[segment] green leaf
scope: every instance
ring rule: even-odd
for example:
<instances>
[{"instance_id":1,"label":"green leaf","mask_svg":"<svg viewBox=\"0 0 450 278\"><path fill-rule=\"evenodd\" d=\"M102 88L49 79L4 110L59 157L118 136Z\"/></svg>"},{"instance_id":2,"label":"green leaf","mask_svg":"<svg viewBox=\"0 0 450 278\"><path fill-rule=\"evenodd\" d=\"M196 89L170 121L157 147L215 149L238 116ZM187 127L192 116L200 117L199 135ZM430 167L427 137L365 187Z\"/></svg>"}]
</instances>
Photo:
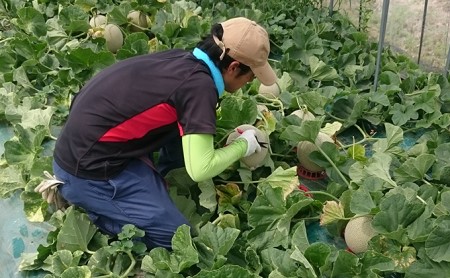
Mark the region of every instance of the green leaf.
<instances>
[{"instance_id":1,"label":"green leaf","mask_svg":"<svg viewBox=\"0 0 450 278\"><path fill-rule=\"evenodd\" d=\"M360 94L350 94L344 98L339 98L335 100L332 109L332 114L339 118L343 119L345 121L343 125L344 127L348 127L353 125L362 117L363 117L369 108L369 103L366 97Z\"/></svg>"},{"instance_id":2,"label":"green leaf","mask_svg":"<svg viewBox=\"0 0 450 278\"><path fill-rule=\"evenodd\" d=\"M60 25L69 33L76 32L86 32L90 28L89 21L89 17L87 13L81 8L78 6L73 5L67 6L62 8L58 15Z\"/></svg>"},{"instance_id":3,"label":"green leaf","mask_svg":"<svg viewBox=\"0 0 450 278\"><path fill-rule=\"evenodd\" d=\"M273 187L278 187L282 189L283 193L283 197L286 199L291 192L298 187L298 182L299 184L297 173L297 168L293 167L286 169L281 168L283 167L279 167L273 171L272 174L267 177L262 183L267 183Z\"/></svg>"},{"instance_id":4,"label":"green leaf","mask_svg":"<svg viewBox=\"0 0 450 278\"><path fill-rule=\"evenodd\" d=\"M27 129L28 128L35 128L41 125L48 128L48 132L50 135L50 122L53 115L56 109L53 107L48 106L44 109L34 109L28 110L26 114L25 112L22 116L22 120L21 124L23 128Z\"/></svg>"},{"instance_id":5,"label":"green leaf","mask_svg":"<svg viewBox=\"0 0 450 278\"><path fill-rule=\"evenodd\" d=\"M318 115L322 115L325 113L324 108L327 104L329 100L332 96L327 96L326 93L328 91L333 91L333 88L336 89L335 87L329 87L327 88L320 88L316 90L311 90L303 93L298 96L299 100L307 106L309 110Z\"/></svg>"},{"instance_id":6,"label":"green leaf","mask_svg":"<svg viewBox=\"0 0 450 278\"><path fill-rule=\"evenodd\" d=\"M291 240L291 245L300 251L303 252L310 246L308 239L307 231L306 227L305 222L306 221L302 220L293 228L293 234Z\"/></svg>"},{"instance_id":7,"label":"green leaf","mask_svg":"<svg viewBox=\"0 0 450 278\"><path fill-rule=\"evenodd\" d=\"M274 271L277 271L279 275L278 277L295 277L296 272L299 267L296 260L292 259L292 250L281 250L274 248L268 248L261 251L261 257L264 268L264 273L270 273ZM271 275L265 275L265 277L274 277Z\"/></svg>"},{"instance_id":8,"label":"green leaf","mask_svg":"<svg viewBox=\"0 0 450 278\"><path fill-rule=\"evenodd\" d=\"M70 66L74 72L79 72L88 68L94 73L116 62L115 55L108 51L103 51L96 53L92 49L88 48L77 48L73 50L66 54L65 58Z\"/></svg>"},{"instance_id":9,"label":"green leaf","mask_svg":"<svg viewBox=\"0 0 450 278\"><path fill-rule=\"evenodd\" d=\"M345 218L344 209L342 205L342 203L334 201L326 201L323 206L322 210L322 214L320 216L320 225L327 225L337 221Z\"/></svg>"},{"instance_id":10,"label":"green leaf","mask_svg":"<svg viewBox=\"0 0 450 278\"><path fill-rule=\"evenodd\" d=\"M174 187L177 189L177 193L184 195L188 195L190 192L190 188L191 188L197 185L198 184L194 181L192 179L189 175L185 167L181 167L181 168L172 169L166 174L165 179L166 182L170 188Z\"/></svg>"},{"instance_id":11,"label":"green leaf","mask_svg":"<svg viewBox=\"0 0 450 278\"><path fill-rule=\"evenodd\" d=\"M284 199L281 194L283 189L279 188L273 188L268 185L263 185L258 188L260 193L256 198L252 204L248 213L248 222L250 226L255 227L262 224L269 224L276 220L285 213L286 209L285 210L286 203Z\"/></svg>"},{"instance_id":12,"label":"green leaf","mask_svg":"<svg viewBox=\"0 0 450 278\"><path fill-rule=\"evenodd\" d=\"M446 209L449 214L450 214L450 191L446 191L442 193L441 194L441 202Z\"/></svg>"},{"instance_id":13,"label":"green leaf","mask_svg":"<svg viewBox=\"0 0 450 278\"><path fill-rule=\"evenodd\" d=\"M336 70L332 67L319 60L317 57L313 56L309 57L309 62L311 74L311 78L315 80L322 81L332 81L338 79L339 77Z\"/></svg>"},{"instance_id":14,"label":"green leaf","mask_svg":"<svg viewBox=\"0 0 450 278\"><path fill-rule=\"evenodd\" d=\"M392 158L388 154L382 153L375 153L365 164L358 162L351 164L349 174L352 180L357 183L361 183L370 177L373 177L384 181L391 187L396 187L397 185L392 179L390 173L390 169Z\"/></svg>"},{"instance_id":15,"label":"green leaf","mask_svg":"<svg viewBox=\"0 0 450 278\"><path fill-rule=\"evenodd\" d=\"M415 198L408 200L402 194L393 194L382 200L379 206L380 212L375 215L372 222L372 225L377 232L387 234L401 231L407 227L419 217L424 212L425 206L424 204Z\"/></svg>"},{"instance_id":16,"label":"green leaf","mask_svg":"<svg viewBox=\"0 0 450 278\"><path fill-rule=\"evenodd\" d=\"M401 126L408 122L408 121L418 119L418 115L419 116L415 107L411 105L406 105L398 103L395 103L389 111L390 114L392 114L392 123L398 126Z\"/></svg>"},{"instance_id":17,"label":"green leaf","mask_svg":"<svg viewBox=\"0 0 450 278\"><path fill-rule=\"evenodd\" d=\"M295 248L291 255L291 258L301 263L308 271L311 277L318 277L315 272L313 267L312 266L301 251L299 249Z\"/></svg>"},{"instance_id":18,"label":"green leaf","mask_svg":"<svg viewBox=\"0 0 450 278\"><path fill-rule=\"evenodd\" d=\"M391 71L383 71L380 75L380 84L387 85L394 85L399 86L401 82L400 78L398 74Z\"/></svg>"},{"instance_id":19,"label":"green leaf","mask_svg":"<svg viewBox=\"0 0 450 278\"><path fill-rule=\"evenodd\" d=\"M311 198L306 197L300 193L290 195L287 200L284 200L281 188L276 187L274 188L266 184L261 184L258 188L260 193L253 202L248 212L248 224L253 228L248 235L248 242L257 249L280 246L288 247L290 228L292 219L299 211L313 202Z\"/></svg>"},{"instance_id":20,"label":"green leaf","mask_svg":"<svg viewBox=\"0 0 450 278\"><path fill-rule=\"evenodd\" d=\"M59 23L58 19L56 18L51 18L47 21L47 25L48 31L46 37L47 42L49 47L58 51L64 48L70 40L70 37L65 31Z\"/></svg>"},{"instance_id":21,"label":"green leaf","mask_svg":"<svg viewBox=\"0 0 450 278\"><path fill-rule=\"evenodd\" d=\"M25 68L22 66L19 67L13 70L13 80L17 82L17 84L26 88L32 87L33 86L30 81L27 75Z\"/></svg>"},{"instance_id":22,"label":"green leaf","mask_svg":"<svg viewBox=\"0 0 450 278\"><path fill-rule=\"evenodd\" d=\"M366 150L364 146L360 144L354 144L349 148L347 149L348 157L350 157L355 160L365 162L363 161L367 161L366 152Z\"/></svg>"},{"instance_id":23,"label":"green leaf","mask_svg":"<svg viewBox=\"0 0 450 278\"><path fill-rule=\"evenodd\" d=\"M46 34L47 30L44 18L42 14L34 8L30 7L25 7L18 10L17 14L19 21L19 25L24 31L37 37L43 36Z\"/></svg>"},{"instance_id":24,"label":"green leaf","mask_svg":"<svg viewBox=\"0 0 450 278\"><path fill-rule=\"evenodd\" d=\"M445 262L450 262L450 239L448 236L450 233L450 215L440 217L436 220L437 226L432 230L427 239L425 243L425 249L427 254L433 261L438 262L447 261Z\"/></svg>"},{"instance_id":25,"label":"green leaf","mask_svg":"<svg viewBox=\"0 0 450 278\"><path fill-rule=\"evenodd\" d=\"M134 239L141 238L145 236L145 232L134 225L130 224L127 224L122 227L122 231L117 235L120 241L128 239Z\"/></svg>"},{"instance_id":26,"label":"green leaf","mask_svg":"<svg viewBox=\"0 0 450 278\"><path fill-rule=\"evenodd\" d=\"M3 73L10 72L14 67L15 63L15 59L5 48L1 48L3 49L0 49L0 72Z\"/></svg>"},{"instance_id":27,"label":"green leaf","mask_svg":"<svg viewBox=\"0 0 450 278\"><path fill-rule=\"evenodd\" d=\"M197 211L197 207L195 201L191 198L188 196L181 195L177 194L177 188L175 187L171 187L170 190L170 196L178 209L186 218L189 222L194 230L195 231L192 233L197 233L197 228L199 224L201 221L201 217Z\"/></svg>"},{"instance_id":28,"label":"green leaf","mask_svg":"<svg viewBox=\"0 0 450 278\"><path fill-rule=\"evenodd\" d=\"M11 165L16 164L20 164L24 166L28 171L32 167L35 159L40 153L43 148L41 146L44 139L48 133L47 127L39 126L37 128L29 129L25 129L19 125L15 125L15 132L16 136L4 144L5 148L4 154L7 162Z\"/></svg>"},{"instance_id":29,"label":"green leaf","mask_svg":"<svg viewBox=\"0 0 450 278\"><path fill-rule=\"evenodd\" d=\"M185 225L181 225L177 230L174 235L172 239L172 247L173 251L171 252L164 248L160 247L155 248L150 251L149 255L151 258L152 264L145 266L151 269L168 270L174 273L179 273L182 271L199 262L199 256L196 250L193 245L189 226Z\"/></svg>"},{"instance_id":30,"label":"green leaf","mask_svg":"<svg viewBox=\"0 0 450 278\"><path fill-rule=\"evenodd\" d=\"M450 263L445 261L439 262L433 261L427 257L421 257L421 259L416 261L412 263L410 267L406 269L405 278L413 278L434 277L450 277Z\"/></svg>"},{"instance_id":31,"label":"green leaf","mask_svg":"<svg viewBox=\"0 0 450 278\"><path fill-rule=\"evenodd\" d=\"M76 251L72 254L72 252L68 250L58 250L51 256L53 256L52 261L53 273L57 275L58 276L65 272L68 268L78 266L80 259L83 254L83 252L78 250Z\"/></svg>"},{"instance_id":32,"label":"green leaf","mask_svg":"<svg viewBox=\"0 0 450 278\"><path fill-rule=\"evenodd\" d=\"M289 125L280 135L280 139L295 142L295 146L299 141L308 141L314 143L321 128L322 119L315 118L317 119L302 122L301 126Z\"/></svg>"},{"instance_id":33,"label":"green leaf","mask_svg":"<svg viewBox=\"0 0 450 278\"><path fill-rule=\"evenodd\" d=\"M413 100L415 109L418 110L420 109L427 113L432 113L439 109L436 105L436 101L437 97L439 97L441 90L439 85L437 84L433 85L429 84L432 86L428 86L425 90L414 96Z\"/></svg>"},{"instance_id":34,"label":"green leaf","mask_svg":"<svg viewBox=\"0 0 450 278\"><path fill-rule=\"evenodd\" d=\"M116 55L117 59L122 60L131 57L139 55L147 54L149 52L148 37L144 32L137 32L128 35L125 38L123 45L119 50Z\"/></svg>"},{"instance_id":35,"label":"green leaf","mask_svg":"<svg viewBox=\"0 0 450 278\"><path fill-rule=\"evenodd\" d=\"M330 257L332 253L332 249L335 249L335 247L331 245L321 242L315 242L308 247L304 253L306 259L317 269L321 268L323 266L328 262L330 261Z\"/></svg>"},{"instance_id":36,"label":"green leaf","mask_svg":"<svg viewBox=\"0 0 450 278\"><path fill-rule=\"evenodd\" d=\"M112 257L113 253L111 246L105 246L95 251L95 252L89 259L88 263L87 261L87 266L88 266L93 276L95 277L97 276L110 274L110 258Z\"/></svg>"},{"instance_id":37,"label":"green leaf","mask_svg":"<svg viewBox=\"0 0 450 278\"><path fill-rule=\"evenodd\" d=\"M200 272L193 276L191 277L196 278L227 278L231 277L248 278L256 278L261 277L249 270L237 265L226 265L214 270L203 270L205 269L200 270Z\"/></svg>"},{"instance_id":38,"label":"green leaf","mask_svg":"<svg viewBox=\"0 0 450 278\"><path fill-rule=\"evenodd\" d=\"M284 51L289 55L291 59L300 59L303 64L309 64L309 60L312 55L319 55L323 54L324 50L322 40L318 36L318 35L314 30L307 28L296 26L292 31L292 38L295 45Z\"/></svg>"},{"instance_id":39,"label":"green leaf","mask_svg":"<svg viewBox=\"0 0 450 278\"><path fill-rule=\"evenodd\" d=\"M434 166L433 164L432 174L433 178L434 178L448 185L450 184L450 143L442 143L444 144L439 144L434 151L435 157L436 155L437 162Z\"/></svg>"},{"instance_id":40,"label":"green leaf","mask_svg":"<svg viewBox=\"0 0 450 278\"><path fill-rule=\"evenodd\" d=\"M387 94L385 93L381 93L378 91L376 92L374 91L370 93L370 95L369 100L375 103L378 103L384 106L388 107L390 106L390 102Z\"/></svg>"},{"instance_id":41,"label":"green leaf","mask_svg":"<svg viewBox=\"0 0 450 278\"><path fill-rule=\"evenodd\" d=\"M78 211L72 206L67 209L66 214L66 218L58 234L57 239L57 244L56 246L57 250L68 250L74 252L78 250L84 251L84 252L88 251L88 245L91 240L98 229L92 224L92 223L86 214Z\"/></svg>"},{"instance_id":42,"label":"green leaf","mask_svg":"<svg viewBox=\"0 0 450 278\"><path fill-rule=\"evenodd\" d=\"M7 197L11 193L18 189L23 189L26 185L26 181L24 180L23 173L22 175L23 170L20 166L16 165L9 165L5 168L2 168L0 172L0 196L3 197Z\"/></svg>"},{"instance_id":43,"label":"green leaf","mask_svg":"<svg viewBox=\"0 0 450 278\"><path fill-rule=\"evenodd\" d=\"M244 99L237 97L231 96L223 99L220 104L220 116L218 119L217 125L223 128L229 129L233 129L242 124L252 124L256 121L258 112L257 111L256 101L249 99Z\"/></svg>"},{"instance_id":44,"label":"green leaf","mask_svg":"<svg viewBox=\"0 0 450 278\"><path fill-rule=\"evenodd\" d=\"M285 92L286 91L292 86L293 82L292 78L290 77L289 73L285 72L283 72L281 78L278 79L277 84L279 85L281 92Z\"/></svg>"},{"instance_id":45,"label":"green leaf","mask_svg":"<svg viewBox=\"0 0 450 278\"><path fill-rule=\"evenodd\" d=\"M24 210L28 220L32 222L43 222L45 219L46 214L48 206L47 202L42 199L42 195L40 193L23 191L21 194L21 199L23 200L24 204Z\"/></svg>"},{"instance_id":46,"label":"green leaf","mask_svg":"<svg viewBox=\"0 0 450 278\"><path fill-rule=\"evenodd\" d=\"M12 104L7 106L5 110L5 116L9 122L19 124L23 127L25 127L22 122L24 118L29 119L27 113L31 110L36 110L42 109L42 99L35 97L24 97L22 100L20 105L16 105ZM42 120L42 125L43 125L48 127L48 122ZM30 127L32 126L28 122L26 128ZM36 127L34 125L31 127ZM42 114L46 114L45 112Z\"/></svg>"},{"instance_id":47,"label":"green leaf","mask_svg":"<svg viewBox=\"0 0 450 278\"><path fill-rule=\"evenodd\" d=\"M354 192L353 192L351 201L350 205L350 209L354 214L358 215L362 215L371 214L372 210L376 208L377 207L371 196L369 192L363 189L359 189Z\"/></svg>"},{"instance_id":48,"label":"green leaf","mask_svg":"<svg viewBox=\"0 0 450 278\"><path fill-rule=\"evenodd\" d=\"M217 203L215 186L213 182L211 181L204 181L206 182L202 182L198 183L198 186L201 192L199 196L199 204L203 207L207 209L211 212L215 211L217 207Z\"/></svg>"},{"instance_id":49,"label":"green leaf","mask_svg":"<svg viewBox=\"0 0 450 278\"><path fill-rule=\"evenodd\" d=\"M245 255L245 262L246 262L249 269L253 269L255 273L259 273L262 271L263 267L259 253L254 249L250 246L248 246L245 250L244 257ZM233 263L231 262L230 262L231 264Z\"/></svg>"},{"instance_id":50,"label":"green leaf","mask_svg":"<svg viewBox=\"0 0 450 278\"><path fill-rule=\"evenodd\" d=\"M60 277L63 278L92 278L91 273L88 267L83 265L84 266L77 266L68 268L66 271L64 271Z\"/></svg>"},{"instance_id":51,"label":"green leaf","mask_svg":"<svg viewBox=\"0 0 450 278\"><path fill-rule=\"evenodd\" d=\"M385 252L383 254L393 260L395 265L395 272L397 272L404 273L417 259L417 251L414 247L410 246L401 246L396 242L394 242L392 247Z\"/></svg>"},{"instance_id":52,"label":"green leaf","mask_svg":"<svg viewBox=\"0 0 450 278\"><path fill-rule=\"evenodd\" d=\"M418 181L424 179L425 175L435 162L435 156L431 154L422 154L417 157L413 158L409 158L399 167L394 171L394 176L397 182L401 183Z\"/></svg>"},{"instance_id":53,"label":"green leaf","mask_svg":"<svg viewBox=\"0 0 450 278\"><path fill-rule=\"evenodd\" d=\"M16 54L23 57L24 59L37 60L42 57L46 50L48 46L46 42L42 42L33 36L25 36L27 37L16 36L12 42L12 46Z\"/></svg>"},{"instance_id":54,"label":"green leaf","mask_svg":"<svg viewBox=\"0 0 450 278\"><path fill-rule=\"evenodd\" d=\"M203 269L215 269L222 266L226 261L225 255L226 256L236 240L240 233L239 229L227 228L223 229L208 222L201 229L198 237L194 238L194 243L199 255L199 261L198 266Z\"/></svg>"},{"instance_id":55,"label":"green leaf","mask_svg":"<svg viewBox=\"0 0 450 278\"><path fill-rule=\"evenodd\" d=\"M386 138L381 139L374 143L373 148L372 148L374 152L386 152L393 149L393 148L397 146L403 142L403 131L400 127L393 125L389 123L385 123L384 125L386 132Z\"/></svg>"},{"instance_id":56,"label":"green leaf","mask_svg":"<svg viewBox=\"0 0 450 278\"><path fill-rule=\"evenodd\" d=\"M360 259L361 267L361 272L360 277L378 277L378 273L394 272L395 267L394 261L390 258L384 255L377 252L371 251L373 250L369 250L364 253L362 258Z\"/></svg>"},{"instance_id":57,"label":"green leaf","mask_svg":"<svg viewBox=\"0 0 450 278\"><path fill-rule=\"evenodd\" d=\"M242 197L242 191L239 186L235 183L228 183L226 184L222 184L216 185L216 190L218 198L218 202L221 206L225 204L225 205L229 204L234 205L240 204L239 203Z\"/></svg>"},{"instance_id":58,"label":"green leaf","mask_svg":"<svg viewBox=\"0 0 450 278\"><path fill-rule=\"evenodd\" d=\"M345 250L339 250L338 253L336 260L334 263L331 275L331 277L353 277L357 276L360 272L360 269L361 265L357 262L359 261L357 256Z\"/></svg>"}]
</instances>

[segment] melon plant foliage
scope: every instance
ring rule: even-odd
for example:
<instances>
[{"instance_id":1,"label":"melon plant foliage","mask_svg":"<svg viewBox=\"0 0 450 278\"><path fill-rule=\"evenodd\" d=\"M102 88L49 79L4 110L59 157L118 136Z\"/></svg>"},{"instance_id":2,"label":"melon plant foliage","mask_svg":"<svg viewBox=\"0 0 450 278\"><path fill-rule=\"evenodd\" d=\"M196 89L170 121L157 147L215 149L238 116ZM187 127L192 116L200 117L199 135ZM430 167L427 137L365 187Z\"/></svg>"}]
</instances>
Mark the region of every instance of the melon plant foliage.
<instances>
[{"instance_id":1,"label":"melon plant foliage","mask_svg":"<svg viewBox=\"0 0 450 278\"><path fill-rule=\"evenodd\" d=\"M29 221L45 221L55 226L45 244L40 245L36 252L23 255L20 271L40 270L54 277L127 277L139 272L151 277L388 277L450 277L450 178L450 135L450 87L448 77L439 73L425 72L407 57L384 48L377 89L373 86L376 64L377 44L336 10L332 16L321 1L263 1L259 6L250 1L99 0L93 1L0 1L0 123L14 134L4 145L4 152L0 159L0 195L6 198L19 191ZM270 151L262 166L249 170L238 162L213 179L198 183L191 181L183 168L174 170L167 175L173 200L190 221L191 226L180 226L173 238L171 251L161 248L146 250L136 239L144 235L137 227L125 226L118 238L110 238L96 229L82 211L75 207L58 212L32 190L43 178L43 170L51 171L52 149L59 130L67 117L70 101L87 80L104 68L126 58L173 48L193 49L214 23L236 16L246 16L266 26L271 38L271 63L278 73L280 94L272 99L258 93L259 83L256 79L237 93L223 95L217 113L216 147L224 146L228 135L240 124L256 125L270 136ZM325 171L324 186L306 193L297 187L307 181L297 175L296 145L301 141L315 142L318 133L332 126L340 126L333 133L334 142L325 142L308 156ZM369 241L367 251L354 254L338 243L349 220L359 216L370 216L376 235ZM90 36L90 19L97 14L105 15L108 23L117 25L123 35L123 43L114 53L108 50L105 38ZM139 11L146 15L148 27L133 31L127 16L131 11ZM313 224L320 224L321 231L333 236L331 240L314 240L311 236ZM306 106L316 118L305 121L290 113ZM258 106L264 105L268 111L258 111Z\"/></svg>"}]
</instances>

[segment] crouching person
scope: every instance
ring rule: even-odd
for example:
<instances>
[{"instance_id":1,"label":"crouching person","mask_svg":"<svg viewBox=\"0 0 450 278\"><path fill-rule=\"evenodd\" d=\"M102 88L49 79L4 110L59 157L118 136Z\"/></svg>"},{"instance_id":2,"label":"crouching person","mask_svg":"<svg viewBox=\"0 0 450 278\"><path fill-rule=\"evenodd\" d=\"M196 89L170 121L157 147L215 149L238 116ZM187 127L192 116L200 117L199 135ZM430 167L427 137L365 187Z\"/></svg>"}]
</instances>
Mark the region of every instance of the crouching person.
<instances>
[{"instance_id":1,"label":"crouching person","mask_svg":"<svg viewBox=\"0 0 450 278\"><path fill-rule=\"evenodd\" d=\"M111 235L117 235L125 224L132 224L145 231L144 241L149 248L160 247L171 248L171 240L178 227L188 222L169 197L164 176L171 169L184 167L195 182L215 177L240 158L261 151L253 130L244 132L240 137L224 148L214 149L214 135L216 131L216 108L223 91L233 93L257 77L265 86L276 82L276 75L267 61L270 50L267 32L260 25L243 17L233 18L213 26L209 35L201 41L193 51L175 49L133 57L118 62L95 75L76 95L71 104L69 116L56 142L53 167L55 178L60 181L59 192L68 202L85 210L93 222L104 232ZM157 152L158 156L154 164L150 155Z\"/></svg>"}]
</instances>

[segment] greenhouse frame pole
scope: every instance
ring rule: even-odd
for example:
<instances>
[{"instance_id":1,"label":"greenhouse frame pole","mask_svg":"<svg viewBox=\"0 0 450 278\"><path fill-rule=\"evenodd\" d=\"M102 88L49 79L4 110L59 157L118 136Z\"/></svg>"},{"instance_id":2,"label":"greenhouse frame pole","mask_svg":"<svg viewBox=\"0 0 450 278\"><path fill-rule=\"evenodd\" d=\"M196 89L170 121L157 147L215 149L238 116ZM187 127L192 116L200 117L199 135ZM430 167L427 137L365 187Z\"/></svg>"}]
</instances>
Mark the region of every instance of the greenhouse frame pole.
<instances>
[{"instance_id":1,"label":"greenhouse frame pole","mask_svg":"<svg viewBox=\"0 0 450 278\"><path fill-rule=\"evenodd\" d=\"M449 74L450 62L450 46L448 51L447 58L445 69L445 72L444 73L447 78L448 78Z\"/></svg>"},{"instance_id":2,"label":"greenhouse frame pole","mask_svg":"<svg viewBox=\"0 0 450 278\"><path fill-rule=\"evenodd\" d=\"M362 10L363 0L360 0L359 7L358 22L358 30L361 31L361 27L362 15Z\"/></svg>"},{"instance_id":3,"label":"greenhouse frame pole","mask_svg":"<svg viewBox=\"0 0 450 278\"><path fill-rule=\"evenodd\" d=\"M423 40L425 28L426 22L427 9L428 5L428 0L425 0L423 16L421 31L420 42L418 56L417 60L417 64L419 64L420 66L421 52L422 52Z\"/></svg>"},{"instance_id":4,"label":"greenhouse frame pole","mask_svg":"<svg viewBox=\"0 0 450 278\"><path fill-rule=\"evenodd\" d=\"M329 9L329 14L331 17L333 13L334 1L334 0L330 0Z\"/></svg>"},{"instance_id":5,"label":"greenhouse frame pole","mask_svg":"<svg viewBox=\"0 0 450 278\"><path fill-rule=\"evenodd\" d=\"M384 41L386 30L387 21L390 1L388 0L383 0L382 14L381 19L379 38L378 51L377 53L376 66L374 85L374 90L376 93L378 85L378 80L381 64L381 57L384 45Z\"/></svg>"}]
</instances>

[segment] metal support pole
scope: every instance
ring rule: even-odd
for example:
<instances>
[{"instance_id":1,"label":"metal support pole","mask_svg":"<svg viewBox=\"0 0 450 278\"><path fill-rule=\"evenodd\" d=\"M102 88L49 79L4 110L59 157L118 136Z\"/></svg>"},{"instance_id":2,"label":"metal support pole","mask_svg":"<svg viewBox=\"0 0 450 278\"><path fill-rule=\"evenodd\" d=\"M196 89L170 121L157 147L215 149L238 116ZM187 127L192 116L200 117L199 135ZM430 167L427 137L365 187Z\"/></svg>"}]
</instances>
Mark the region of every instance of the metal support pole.
<instances>
[{"instance_id":1,"label":"metal support pole","mask_svg":"<svg viewBox=\"0 0 450 278\"><path fill-rule=\"evenodd\" d=\"M330 0L329 11L329 15L332 16L333 15L334 1L335 0Z\"/></svg>"},{"instance_id":2,"label":"metal support pole","mask_svg":"<svg viewBox=\"0 0 450 278\"><path fill-rule=\"evenodd\" d=\"M421 52L422 52L423 40L425 28L426 22L427 9L428 5L428 0L425 0L423 16L421 32L420 40L419 51L418 56L417 63L420 64Z\"/></svg>"},{"instance_id":3,"label":"metal support pole","mask_svg":"<svg viewBox=\"0 0 450 278\"><path fill-rule=\"evenodd\" d=\"M383 0L382 14L381 19L378 48L376 63L376 67L374 85L374 89L375 93L377 91L378 81L381 64L381 59L382 53L384 46L384 41L386 30L388 14L390 0Z\"/></svg>"},{"instance_id":4,"label":"metal support pole","mask_svg":"<svg viewBox=\"0 0 450 278\"><path fill-rule=\"evenodd\" d=\"M447 58L446 62L445 71L444 73L447 78L448 78L449 74L450 62L450 48L449 46L448 55L447 53Z\"/></svg>"},{"instance_id":5,"label":"metal support pole","mask_svg":"<svg viewBox=\"0 0 450 278\"><path fill-rule=\"evenodd\" d=\"M358 30L361 31L361 25L362 23L361 24L362 18L362 12L363 6L362 8L363 2L363 0L360 0L359 10L358 25Z\"/></svg>"}]
</instances>

